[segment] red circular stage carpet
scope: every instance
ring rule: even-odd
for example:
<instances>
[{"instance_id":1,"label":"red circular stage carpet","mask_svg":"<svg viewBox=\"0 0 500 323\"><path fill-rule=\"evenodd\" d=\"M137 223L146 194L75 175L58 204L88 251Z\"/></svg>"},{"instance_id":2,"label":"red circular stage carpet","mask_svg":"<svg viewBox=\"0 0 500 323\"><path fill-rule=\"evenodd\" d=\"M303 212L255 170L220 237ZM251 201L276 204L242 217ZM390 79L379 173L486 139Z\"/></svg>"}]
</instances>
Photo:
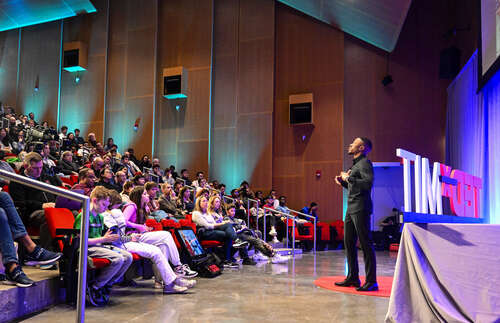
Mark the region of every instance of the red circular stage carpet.
<instances>
[{"instance_id":1,"label":"red circular stage carpet","mask_svg":"<svg viewBox=\"0 0 500 323\"><path fill-rule=\"evenodd\" d=\"M313 282L316 286L338 292L362 295L382 297L390 297L391 290L393 279L393 277L382 276L377 277L379 287L379 291L375 292L359 292L353 287L339 287L333 284L335 282L344 280L345 276L329 276L325 277L321 277ZM361 275L361 282L363 285L365 277Z\"/></svg>"}]
</instances>

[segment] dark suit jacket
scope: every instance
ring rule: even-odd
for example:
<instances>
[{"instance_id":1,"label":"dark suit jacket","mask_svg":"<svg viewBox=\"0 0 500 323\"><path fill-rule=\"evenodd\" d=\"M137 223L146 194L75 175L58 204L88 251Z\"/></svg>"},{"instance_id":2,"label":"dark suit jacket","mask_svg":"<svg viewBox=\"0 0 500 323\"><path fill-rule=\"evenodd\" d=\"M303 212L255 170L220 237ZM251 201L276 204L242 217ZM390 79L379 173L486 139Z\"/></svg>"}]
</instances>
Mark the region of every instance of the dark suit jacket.
<instances>
[{"instance_id":1,"label":"dark suit jacket","mask_svg":"<svg viewBox=\"0 0 500 323\"><path fill-rule=\"evenodd\" d=\"M354 160L354 165L352 166L350 175L347 182L342 182L343 186L348 189L348 198L347 213L351 214L361 212L371 214L373 210L373 206L371 196L371 191L373 184L374 177L373 172L373 167L371 161L366 158L366 156L361 156Z\"/></svg>"}]
</instances>

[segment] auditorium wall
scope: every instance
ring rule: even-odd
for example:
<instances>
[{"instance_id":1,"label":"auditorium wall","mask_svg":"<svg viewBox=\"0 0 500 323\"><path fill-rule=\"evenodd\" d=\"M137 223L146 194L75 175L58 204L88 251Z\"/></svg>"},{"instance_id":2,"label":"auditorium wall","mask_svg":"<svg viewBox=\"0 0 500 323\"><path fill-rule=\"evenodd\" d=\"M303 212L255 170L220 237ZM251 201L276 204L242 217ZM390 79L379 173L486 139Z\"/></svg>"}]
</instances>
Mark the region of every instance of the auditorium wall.
<instances>
[{"instance_id":1,"label":"auditorium wall","mask_svg":"<svg viewBox=\"0 0 500 323\"><path fill-rule=\"evenodd\" d=\"M344 36L342 32L323 23L317 21L283 5L277 5L276 20L275 111L274 115L273 156L273 186L278 192L287 196L292 208L298 209L313 201L319 203L321 217L323 221L341 218L342 193L340 188L333 183L333 177L340 172L342 165L342 134L344 66ZM289 94L313 93L313 125L289 126ZM320 171L322 176L316 177L316 171Z\"/></svg>"},{"instance_id":2,"label":"auditorium wall","mask_svg":"<svg viewBox=\"0 0 500 323\"><path fill-rule=\"evenodd\" d=\"M269 190L272 185L272 134L274 71L274 43L275 39L274 24L274 2L266 0L244 1L221 0L215 2L213 98L211 129L210 162L211 175L225 183L229 188L238 187L242 180L250 181L254 189Z\"/></svg>"},{"instance_id":3,"label":"auditorium wall","mask_svg":"<svg viewBox=\"0 0 500 323\"><path fill-rule=\"evenodd\" d=\"M191 170L192 175L198 170L208 173L208 154L210 103L211 49L212 39L212 1L203 1L190 0L186 1L159 1L159 23L157 77L157 104L155 130L155 155L159 156L165 165L172 164L176 166L179 172L183 167ZM182 66L187 70L188 83L187 88L187 99L168 100L163 97L163 68Z\"/></svg>"},{"instance_id":4,"label":"auditorium wall","mask_svg":"<svg viewBox=\"0 0 500 323\"><path fill-rule=\"evenodd\" d=\"M246 178L254 188L267 191L272 187L288 197L290 206L297 209L312 201L319 202L321 220L334 220L342 217L342 192L333 182L334 175L351 164L344 150L356 135L372 137L375 147L371 159L375 161L396 161L395 148L401 147L418 152L436 161L443 160L447 80L438 80L439 51L453 43L442 37L451 26L460 26L467 15L466 5L457 7L452 20L449 14L452 1L438 2L427 0L413 2L394 52L389 55L389 66L387 71L387 53L282 4L267 0L246 1L242 0L125 1L93 0L98 12L91 14L0 33L0 101L18 108L20 112L34 111L38 119L82 129L83 134L94 131L100 140L113 137L121 150L134 147L139 157L146 153L160 157L164 165L173 164L179 169L202 170L233 188ZM75 83L75 73L59 72L61 35L63 42L80 40L89 44L88 69L79 75L80 81ZM311 92L314 97L314 126L289 126L288 121L288 95ZM169 101L163 97L162 69L182 65L188 72L188 99ZM474 43L472 32L457 33L456 43L468 56ZM380 81L388 71L395 80L390 86L383 87ZM136 132L133 125L138 117L141 121Z\"/></svg>"}]
</instances>

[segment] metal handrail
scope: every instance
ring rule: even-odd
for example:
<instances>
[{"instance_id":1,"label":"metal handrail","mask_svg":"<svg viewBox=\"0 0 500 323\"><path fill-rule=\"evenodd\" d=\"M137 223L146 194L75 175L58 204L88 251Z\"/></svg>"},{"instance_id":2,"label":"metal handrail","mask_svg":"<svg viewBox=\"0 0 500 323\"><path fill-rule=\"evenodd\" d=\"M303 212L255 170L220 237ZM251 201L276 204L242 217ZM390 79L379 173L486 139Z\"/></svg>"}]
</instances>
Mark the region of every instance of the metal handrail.
<instances>
[{"instance_id":1,"label":"metal handrail","mask_svg":"<svg viewBox=\"0 0 500 323\"><path fill-rule=\"evenodd\" d=\"M77 202L82 202L82 222L80 230L80 249L78 281L77 304L77 311L76 322L84 322L85 318L85 295L87 272L88 231L89 223L90 199L88 196L77 193L64 189L42 182L23 176L0 169L0 178L7 179L11 181L60 196L64 197Z\"/></svg>"},{"instance_id":2,"label":"metal handrail","mask_svg":"<svg viewBox=\"0 0 500 323\"><path fill-rule=\"evenodd\" d=\"M313 216L300 212L295 210L289 209L290 211L291 212L305 217L311 219L313 219L314 223L313 232L314 230L314 254L316 251L316 245L317 237L316 239L317 227L317 218Z\"/></svg>"},{"instance_id":3,"label":"metal handrail","mask_svg":"<svg viewBox=\"0 0 500 323\"><path fill-rule=\"evenodd\" d=\"M298 214L302 215L306 217L311 218L314 220L313 233L313 252L315 255L316 251L316 242L317 238L316 234L316 230L317 222L316 224L317 219L313 216L308 215L291 209L288 211ZM296 216L283 212L265 207L263 208L266 209L276 213L287 215L287 218L290 217L293 219L293 233L295 236L295 220ZM288 242L288 220L287 222L287 244Z\"/></svg>"},{"instance_id":4,"label":"metal handrail","mask_svg":"<svg viewBox=\"0 0 500 323\"><path fill-rule=\"evenodd\" d=\"M295 221L292 221L292 254L294 258L295 256ZM290 218L294 219L295 217L289 214L273 209L264 206L263 209L266 210L276 213L280 214L286 217L287 219ZM287 249L289 244L288 225L288 221L286 221L286 226L287 226L286 231ZM265 225L266 214L264 211L264 223ZM265 242L265 237L264 240Z\"/></svg>"}]
</instances>

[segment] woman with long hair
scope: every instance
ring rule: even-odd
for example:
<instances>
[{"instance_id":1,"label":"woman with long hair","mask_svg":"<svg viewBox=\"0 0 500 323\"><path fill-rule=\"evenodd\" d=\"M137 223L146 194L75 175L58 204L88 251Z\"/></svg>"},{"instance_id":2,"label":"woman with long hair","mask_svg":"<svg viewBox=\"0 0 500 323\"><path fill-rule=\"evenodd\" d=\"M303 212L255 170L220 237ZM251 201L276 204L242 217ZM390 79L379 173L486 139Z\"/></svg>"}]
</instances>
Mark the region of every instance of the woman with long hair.
<instances>
[{"instance_id":1,"label":"woman with long hair","mask_svg":"<svg viewBox=\"0 0 500 323\"><path fill-rule=\"evenodd\" d=\"M177 207L181 210L184 215L192 212L194 208L194 205L191 199L191 190L186 186L185 186L180 189L177 201Z\"/></svg>"},{"instance_id":2,"label":"woman with long hair","mask_svg":"<svg viewBox=\"0 0 500 323\"><path fill-rule=\"evenodd\" d=\"M238 248L246 247L248 244L238 239L236 233L231 224L227 221L221 221L217 222L209 212L208 208L209 202L205 196L200 196L196 201L195 209L192 214L192 221L199 227L198 232L199 240L215 240L223 243L225 252L225 256L224 267L239 268L239 264L235 263L232 258L231 247Z\"/></svg>"},{"instance_id":3,"label":"woman with long hair","mask_svg":"<svg viewBox=\"0 0 500 323\"><path fill-rule=\"evenodd\" d=\"M109 211L104 213L104 223L110 229L116 227L120 239L114 243L117 247L124 249L130 252L136 253L142 257L150 259L153 263L153 268L155 273L156 287L163 288L164 293L182 293L196 284L195 280L187 280L183 278L185 276L184 267L180 262L178 257L178 252L171 251L171 244L176 249L175 244L169 232L165 231L160 231L128 234L126 231L126 224L125 217L122 210L122 202L120 194L113 190L108 190L110 201ZM169 259L175 265L175 273L169 263ZM194 277L197 273L193 272Z\"/></svg>"},{"instance_id":4,"label":"woman with long hair","mask_svg":"<svg viewBox=\"0 0 500 323\"><path fill-rule=\"evenodd\" d=\"M129 195L131 202L121 206L126 226L133 229L137 232L142 234L142 238L141 242L152 244L160 248L167 258L174 266L174 270L177 274L181 274L187 277L194 277L198 274L191 270L188 266L181 263L179 253L171 234L167 231L159 231L151 232L152 228L146 226L144 217L141 214L139 206L141 202L141 198L144 191L144 187L134 187Z\"/></svg>"}]
</instances>

